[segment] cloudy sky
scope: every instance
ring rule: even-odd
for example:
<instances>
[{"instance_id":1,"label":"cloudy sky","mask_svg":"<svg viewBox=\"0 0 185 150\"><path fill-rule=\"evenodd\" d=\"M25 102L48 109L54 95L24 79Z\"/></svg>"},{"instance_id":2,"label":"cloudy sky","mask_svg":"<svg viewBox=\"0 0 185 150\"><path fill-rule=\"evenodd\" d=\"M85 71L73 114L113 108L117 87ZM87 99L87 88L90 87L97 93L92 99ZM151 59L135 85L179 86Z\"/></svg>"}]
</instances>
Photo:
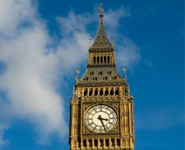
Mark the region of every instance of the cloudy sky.
<instances>
[{"instance_id":1,"label":"cloudy sky","mask_svg":"<svg viewBox=\"0 0 185 150\"><path fill-rule=\"evenodd\" d=\"M68 150L69 101L72 91L72 86L75 82L75 69L80 67L80 77L85 70L87 61L87 55L90 39L94 39L97 32L98 24L98 8L100 3L103 3L105 11L105 26L110 42L114 43L117 63L117 68L121 75L123 75L121 70L124 65L128 70L128 81L131 87L131 93L134 97L135 130L136 138L135 148L138 150L182 150L184 147L184 123L185 121L184 108L184 7L183 0L144 0L140 1L134 0L79 0L70 0L66 1L62 0L0 0L0 150Z\"/></svg>"}]
</instances>

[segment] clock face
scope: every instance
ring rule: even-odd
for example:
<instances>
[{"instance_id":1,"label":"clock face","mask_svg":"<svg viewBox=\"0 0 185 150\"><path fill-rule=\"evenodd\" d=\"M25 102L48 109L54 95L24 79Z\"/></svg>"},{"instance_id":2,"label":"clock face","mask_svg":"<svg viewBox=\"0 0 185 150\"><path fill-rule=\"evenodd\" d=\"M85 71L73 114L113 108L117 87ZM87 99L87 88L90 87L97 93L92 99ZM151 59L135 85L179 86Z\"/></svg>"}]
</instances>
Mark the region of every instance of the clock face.
<instances>
[{"instance_id":1,"label":"clock face","mask_svg":"<svg viewBox=\"0 0 185 150\"><path fill-rule=\"evenodd\" d=\"M88 129L96 133L105 133L111 130L116 124L118 119L117 120L117 115L115 111L110 107L106 105L98 105L91 107L85 114L85 123Z\"/></svg>"}]
</instances>

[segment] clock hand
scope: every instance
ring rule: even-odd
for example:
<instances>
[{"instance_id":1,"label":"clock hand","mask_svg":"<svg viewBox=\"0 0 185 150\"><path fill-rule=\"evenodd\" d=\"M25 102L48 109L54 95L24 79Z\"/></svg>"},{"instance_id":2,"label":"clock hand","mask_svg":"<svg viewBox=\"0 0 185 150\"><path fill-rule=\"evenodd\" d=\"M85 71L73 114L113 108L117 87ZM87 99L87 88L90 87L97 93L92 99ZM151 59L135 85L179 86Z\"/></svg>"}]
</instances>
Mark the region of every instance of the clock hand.
<instances>
[{"instance_id":1,"label":"clock hand","mask_svg":"<svg viewBox=\"0 0 185 150\"><path fill-rule=\"evenodd\" d=\"M106 133L106 130L103 120L101 120L101 122L104 128L104 129Z\"/></svg>"},{"instance_id":2,"label":"clock hand","mask_svg":"<svg viewBox=\"0 0 185 150\"><path fill-rule=\"evenodd\" d=\"M107 121L109 120L106 118L101 118L102 120Z\"/></svg>"},{"instance_id":3,"label":"clock hand","mask_svg":"<svg viewBox=\"0 0 185 150\"><path fill-rule=\"evenodd\" d=\"M106 120L102 118L100 114L97 119L99 119L106 133L106 130L103 120Z\"/></svg>"},{"instance_id":4,"label":"clock hand","mask_svg":"<svg viewBox=\"0 0 185 150\"><path fill-rule=\"evenodd\" d=\"M102 120L108 121L108 119L106 118L102 118L100 114L97 119Z\"/></svg>"}]
</instances>

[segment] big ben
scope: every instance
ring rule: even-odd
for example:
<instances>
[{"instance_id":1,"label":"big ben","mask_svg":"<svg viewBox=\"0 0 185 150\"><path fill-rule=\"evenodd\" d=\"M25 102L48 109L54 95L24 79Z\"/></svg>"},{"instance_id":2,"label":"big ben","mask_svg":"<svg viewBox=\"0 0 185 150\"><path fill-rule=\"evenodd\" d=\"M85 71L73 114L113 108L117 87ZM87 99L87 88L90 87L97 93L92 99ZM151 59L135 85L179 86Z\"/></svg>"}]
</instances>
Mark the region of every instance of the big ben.
<instances>
[{"instance_id":1,"label":"big ben","mask_svg":"<svg viewBox=\"0 0 185 150\"><path fill-rule=\"evenodd\" d=\"M87 69L82 77L76 79L75 86L73 90L73 94L70 101L70 133L69 138L70 150L134 150L134 139L133 104L133 96L130 95L130 90L127 82L125 77L121 77L118 72L116 68L114 48L113 44L110 43L108 39L104 28L104 24L103 20L104 14L103 6L100 4L99 13L99 27L98 32L95 39L93 43L89 48Z\"/></svg>"}]
</instances>

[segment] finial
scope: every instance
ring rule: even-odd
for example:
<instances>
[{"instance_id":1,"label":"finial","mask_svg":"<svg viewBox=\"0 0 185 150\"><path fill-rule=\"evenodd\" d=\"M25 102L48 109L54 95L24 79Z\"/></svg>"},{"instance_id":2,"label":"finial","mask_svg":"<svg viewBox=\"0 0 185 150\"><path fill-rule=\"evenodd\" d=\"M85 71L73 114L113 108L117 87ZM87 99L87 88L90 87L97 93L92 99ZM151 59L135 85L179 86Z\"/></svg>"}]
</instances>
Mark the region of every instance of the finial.
<instances>
[{"instance_id":1,"label":"finial","mask_svg":"<svg viewBox=\"0 0 185 150\"><path fill-rule=\"evenodd\" d=\"M111 39L112 44L111 44L113 48L114 46L114 36L112 34Z\"/></svg>"},{"instance_id":2,"label":"finial","mask_svg":"<svg viewBox=\"0 0 185 150\"><path fill-rule=\"evenodd\" d=\"M125 66L123 66L123 69L122 69L124 73L124 77L126 80L127 76L126 70L127 72L127 70Z\"/></svg>"},{"instance_id":3,"label":"finial","mask_svg":"<svg viewBox=\"0 0 185 150\"><path fill-rule=\"evenodd\" d=\"M78 80L79 69L77 67L76 72L76 80Z\"/></svg>"},{"instance_id":4,"label":"finial","mask_svg":"<svg viewBox=\"0 0 185 150\"><path fill-rule=\"evenodd\" d=\"M89 38L89 47L90 49L91 45L92 38Z\"/></svg>"},{"instance_id":5,"label":"finial","mask_svg":"<svg viewBox=\"0 0 185 150\"><path fill-rule=\"evenodd\" d=\"M73 90L72 95L74 99L76 95L76 93L75 86L73 84Z\"/></svg>"},{"instance_id":6,"label":"finial","mask_svg":"<svg viewBox=\"0 0 185 150\"><path fill-rule=\"evenodd\" d=\"M104 12L103 5L101 2L99 10L99 16L102 17L104 16Z\"/></svg>"}]
</instances>

